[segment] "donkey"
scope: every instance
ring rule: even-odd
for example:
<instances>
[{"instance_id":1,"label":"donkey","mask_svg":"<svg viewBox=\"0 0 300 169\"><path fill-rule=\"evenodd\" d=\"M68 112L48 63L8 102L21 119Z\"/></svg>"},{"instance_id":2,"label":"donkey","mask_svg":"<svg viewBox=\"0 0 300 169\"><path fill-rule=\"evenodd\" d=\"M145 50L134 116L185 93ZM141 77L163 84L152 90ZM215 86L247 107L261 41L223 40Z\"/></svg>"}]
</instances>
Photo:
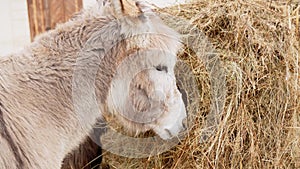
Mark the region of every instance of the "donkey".
<instances>
[{"instance_id":1,"label":"donkey","mask_svg":"<svg viewBox=\"0 0 300 169\"><path fill-rule=\"evenodd\" d=\"M98 6L93 9L83 11L66 23L60 25L54 30L49 31L39 36L26 48L19 52L0 58L0 168L8 168L12 169L29 168L57 169L61 167L64 157L86 140L96 121L105 121L107 117L114 115L116 121L129 131L136 133L152 130L163 139L169 139L177 135L184 127L182 123L186 117L186 112L181 95L176 86L174 71L176 60L176 54L181 46L179 34L165 25L156 14L142 2L134 2L127 0L98 0Z\"/></svg>"}]
</instances>

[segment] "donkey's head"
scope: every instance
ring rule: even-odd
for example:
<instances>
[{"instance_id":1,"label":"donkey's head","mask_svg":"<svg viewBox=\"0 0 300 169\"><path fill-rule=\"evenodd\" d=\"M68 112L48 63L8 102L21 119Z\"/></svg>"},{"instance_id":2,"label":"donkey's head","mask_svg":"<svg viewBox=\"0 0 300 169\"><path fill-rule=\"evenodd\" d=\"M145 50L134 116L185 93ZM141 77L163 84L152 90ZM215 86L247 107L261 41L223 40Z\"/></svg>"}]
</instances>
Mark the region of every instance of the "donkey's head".
<instances>
[{"instance_id":1,"label":"donkey's head","mask_svg":"<svg viewBox=\"0 0 300 169\"><path fill-rule=\"evenodd\" d=\"M167 139L177 135L184 127L183 123L186 117L186 110L180 93L177 87L175 78L174 69L176 62L176 54L180 47L180 37L175 31L165 25L144 3L125 0L113 0L109 2L102 0L98 1L103 9L105 16L105 12L112 12L114 17L117 19L120 26L120 32L122 38L113 50L117 50L117 68L111 83L108 94L107 101L109 112L113 112L118 121L126 128L130 131L137 134L148 130L152 130L162 138Z\"/></svg>"}]
</instances>

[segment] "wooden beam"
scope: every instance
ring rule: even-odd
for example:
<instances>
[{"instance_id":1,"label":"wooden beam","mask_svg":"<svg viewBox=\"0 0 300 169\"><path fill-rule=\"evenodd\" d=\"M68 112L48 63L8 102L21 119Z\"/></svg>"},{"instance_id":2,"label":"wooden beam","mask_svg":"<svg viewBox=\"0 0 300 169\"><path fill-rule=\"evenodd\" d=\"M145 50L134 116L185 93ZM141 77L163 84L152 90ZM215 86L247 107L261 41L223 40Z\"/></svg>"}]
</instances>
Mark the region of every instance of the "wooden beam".
<instances>
[{"instance_id":1,"label":"wooden beam","mask_svg":"<svg viewBox=\"0 0 300 169\"><path fill-rule=\"evenodd\" d=\"M81 10L83 5L82 4L82 0L27 0L27 4L29 20L30 30L31 40L33 40L35 36L48 30L55 28L56 24L65 22L72 17L73 14Z\"/></svg>"}]
</instances>

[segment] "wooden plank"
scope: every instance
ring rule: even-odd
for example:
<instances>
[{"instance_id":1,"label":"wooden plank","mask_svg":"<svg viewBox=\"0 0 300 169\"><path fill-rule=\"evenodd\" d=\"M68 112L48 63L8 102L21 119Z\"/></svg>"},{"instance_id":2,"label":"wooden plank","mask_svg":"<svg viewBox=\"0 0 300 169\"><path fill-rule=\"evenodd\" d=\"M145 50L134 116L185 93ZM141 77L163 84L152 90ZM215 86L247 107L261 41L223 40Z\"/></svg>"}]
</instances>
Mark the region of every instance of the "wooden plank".
<instances>
[{"instance_id":1,"label":"wooden plank","mask_svg":"<svg viewBox=\"0 0 300 169\"><path fill-rule=\"evenodd\" d=\"M51 24L51 28L54 28L58 22L59 23L66 21L65 20L65 15L64 0L48 0L50 8L50 16Z\"/></svg>"},{"instance_id":2,"label":"wooden plank","mask_svg":"<svg viewBox=\"0 0 300 169\"><path fill-rule=\"evenodd\" d=\"M83 4L82 0L64 0L65 14L65 20L67 20L71 18L75 10L76 11L80 11L83 5Z\"/></svg>"},{"instance_id":3,"label":"wooden plank","mask_svg":"<svg viewBox=\"0 0 300 169\"><path fill-rule=\"evenodd\" d=\"M30 30L31 40L38 34L44 31L45 29L45 25L44 21L45 17L43 12L41 12L45 9L43 9L43 5L41 0L27 0L27 4L29 20Z\"/></svg>"},{"instance_id":4,"label":"wooden plank","mask_svg":"<svg viewBox=\"0 0 300 169\"><path fill-rule=\"evenodd\" d=\"M31 40L33 40L35 36L50 29L54 29L57 24L57 23L61 23L65 22L72 17L73 14L81 10L83 5L81 0L27 0L27 4L29 20L30 30Z\"/></svg>"}]
</instances>

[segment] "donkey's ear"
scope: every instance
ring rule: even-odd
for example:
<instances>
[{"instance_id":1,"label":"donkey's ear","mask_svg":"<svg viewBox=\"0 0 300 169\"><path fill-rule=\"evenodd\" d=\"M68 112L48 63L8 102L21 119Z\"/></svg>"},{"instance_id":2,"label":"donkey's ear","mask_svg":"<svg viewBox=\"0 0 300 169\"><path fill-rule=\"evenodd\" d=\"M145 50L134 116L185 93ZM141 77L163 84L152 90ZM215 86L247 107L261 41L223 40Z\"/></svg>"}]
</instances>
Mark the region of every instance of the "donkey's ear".
<instances>
[{"instance_id":1,"label":"donkey's ear","mask_svg":"<svg viewBox=\"0 0 300 169\"><path fill-rule=\"evenodd\" d=\"M146 12L152 11L151 10L151 8L146 4L147 3L142 1L126 0L111 0L113 5L114 11L118 18L124 17L125 16L138 17L142 15Z\"/></svg>"},{"instance_id":2,"label":"donkey's ear","mask_svg":"<svg viewBox=\"0 0 300 169\"><path fill-rule=\"evenodd\" d=\"M111 4L109 0L97 0L98 6L98 10L97 8L98 12L99 12L103 15L111 14Z\"/></svg>"},{"instance_id":3,"label":"donkey's ear","mask_svg":"<svg viewBox=\"0 0 300 169\"><path fill-rule=\"evenodd\" d=\"M149 12L153 12L151 8L151 5L148 3L144 1L136 1L136 4L140 10L141 11L144 13Z\"/></svg>"},{"instance_id":4,"label":"donkey's ear","mask_svg":"<svg viewBox=\"0 0 300 169\"><path fill-rule=\"evenodd\" d=\"M139 16L141 12L134 1L132 0L111 0L113 5L114 11L117 17L120 18L124 16L128 16L137 17Z\"/></svg>"},{"instance_id":5,"label":"donkey's ear","mask_svg":"<svg viewBox=\"0 0 300 169\"><path fill-rule=\"evenodd\" d=\"M106 6L108 4L108 0L97 0L98 6L101 7Z\"/></svg>"}]
</instances>

